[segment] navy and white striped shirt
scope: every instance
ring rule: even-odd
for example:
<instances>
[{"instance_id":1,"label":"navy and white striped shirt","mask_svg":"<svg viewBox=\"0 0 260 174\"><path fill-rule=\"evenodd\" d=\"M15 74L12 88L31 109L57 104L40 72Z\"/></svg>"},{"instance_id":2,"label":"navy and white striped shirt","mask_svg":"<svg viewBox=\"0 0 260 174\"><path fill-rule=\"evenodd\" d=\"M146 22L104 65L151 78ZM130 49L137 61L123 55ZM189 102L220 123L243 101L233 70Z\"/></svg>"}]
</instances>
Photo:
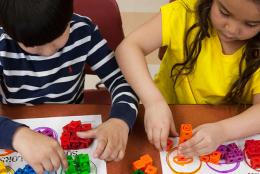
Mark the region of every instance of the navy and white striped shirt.
<instances>
[{"instance_id":1,"label":"navy and white striped shirt","mask_svg":"<svg viewBox=\"0 0 260 174\"><path fill-rule=\"evenodd\" d=\"M66 45L53 55L48 57L44 57L30 54L20 48L16 41L12 40L0 27L0 62L1 82L0 91L1 97L0 99L3 104L24 104L31 105L47 103L79 103L83 100L84 78L85 75L84 70L85 64L89 64L110 92L112 97L112 106L110 116L114 118L119 118L125 121L131 129L135 121L137 113L138 98L124 78L116 62L113 51L108 48L106 40L101 37L98 27L93 24L90 19L74 14L70 23L70 35ZM12 136L15 130L19 125L4 117L0 117L0 148L10 148L11 144Z\"/></svg>"}]
</instances>

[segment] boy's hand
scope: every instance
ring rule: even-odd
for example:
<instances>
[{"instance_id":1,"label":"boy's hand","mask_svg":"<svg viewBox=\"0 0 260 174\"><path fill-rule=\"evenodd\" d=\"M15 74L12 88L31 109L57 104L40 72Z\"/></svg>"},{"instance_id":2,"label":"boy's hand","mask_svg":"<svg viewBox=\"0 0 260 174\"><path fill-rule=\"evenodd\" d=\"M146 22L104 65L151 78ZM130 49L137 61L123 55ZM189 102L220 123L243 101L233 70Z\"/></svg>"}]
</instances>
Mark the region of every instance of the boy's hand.
<instances>
[{"instance_id":1,"label":"boy's hand","mask_svg":"<svg viewBox=\"0 0 260 174\"><path fill-rule=\"evenodd\" d=\"M193 130L193 137L185 142L179 145L178 152L179 154L187 157L198 156L206 155L211 153L216 150L218 146L224 143L224 139L225 135L224 136L222 126L218 123L207 123L209 124L204 124L200 126L199 126Z\"/></svg>"},{"instance_id":2,"label":"boy's hand","mask_svg":"<svg viewBox=\"0 0 260 174\"><path fill-rule=\"evenodd\" d=\"M169 136L169 132L171 132L172 136L177 136L177 134L171 111L167 103L163 101L162 102L154 103L151 105L145 106L145 116L144 120L145 128L147 135L148 139L150 143L154 144L157 149L159 150L166 149L168 136Z\"/></svg>"},{"instance_id":3,"label":"boy's hand","mask_svg":"<svg viewBox=\"0 0 260 174\"><path fill-rule=\"evenodd\" d=\"M13 146L15 150L19 152L26 161L30 164L37 174L43 174L44 171L54 171L58 170L61 164L65 168L67 168L67 162L66 157L63 150L57 141L51 138L46 136L39 133L37 133L26 127L22 127L17 129L14 135L13 140Z\"/></svg>"},{"instance_id":4,"label":"boy's hand","mask_svg":"<svg viewBox=\"0 0 260 174\"><path fill-rule=\"evenodd\" d=\"M114 118L111 118L105 122L97 127L97 128L84 132L77 132L77 135L81 138L96 138L97 140L97 147L93 155L95 158L99 158L103 160L110 161L117 161L122 160L124 156L128 138L129 128L127 124L122 120Z\"/></svg>"}]
</instances>

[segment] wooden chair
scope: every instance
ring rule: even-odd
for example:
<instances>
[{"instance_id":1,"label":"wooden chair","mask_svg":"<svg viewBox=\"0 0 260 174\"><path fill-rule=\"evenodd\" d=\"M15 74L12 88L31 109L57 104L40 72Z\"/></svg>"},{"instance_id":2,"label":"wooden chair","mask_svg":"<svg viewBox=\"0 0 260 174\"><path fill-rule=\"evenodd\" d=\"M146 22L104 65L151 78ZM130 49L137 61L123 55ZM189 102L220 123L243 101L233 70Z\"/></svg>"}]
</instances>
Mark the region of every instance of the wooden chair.
<instances>
[{"instance_id":1,"label":"wooden chair","mask_svg":"<svg viewBox=\"0 0 260 174\"><path fill-rule=\"evenodd\" d=\"M74 12L83 16L87 16L91 18L95 24L97 24L102 35L108 42L108 44L112 50L115 50L116 48L123 39L124 38L124 34L122 26L122 22L120 12L116 0L74 0ZM111 104L111 98L109 92L105 88L99 87L100 83L96 85L96 89L88 89L84 91L84 103L93 104ZM95 74L90 68L89 66L86 66L85 69L86 74Z\"/></svg>"}]
</instances>

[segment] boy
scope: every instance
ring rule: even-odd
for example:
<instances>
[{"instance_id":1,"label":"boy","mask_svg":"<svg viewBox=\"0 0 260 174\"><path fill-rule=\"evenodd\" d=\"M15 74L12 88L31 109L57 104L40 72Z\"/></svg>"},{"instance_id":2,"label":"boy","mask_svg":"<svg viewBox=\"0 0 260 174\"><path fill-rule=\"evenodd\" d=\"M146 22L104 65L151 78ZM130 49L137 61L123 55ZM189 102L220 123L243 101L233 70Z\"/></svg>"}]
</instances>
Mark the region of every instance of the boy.
<instances>
[{"instance_id":1,"label":"boy","mask_svg":"<svg viewBox=\"0 0 260 174\"><path fill-rule=\"evenodd\" d=\"M137 114L137 108L138 100L135 94L125 80L118 67L113 53L108 47L105 40L101 36L97 28L88 18L82 17L73 13L73 0L34 0L0 0L0 25L4 28L0 28L0 54L1 82L0 89L2 104L25 104L60 103L80 103L83 99L84 75L84 68L86 63L90 65L111 93L113 103L111 108L110 119L101 125L96 129L86 132L79 132L77 135L83 138L97 138L98 144L93 156L109 161L114 160L119 160L123 158L129 131L133 125ZM64 152L56 141L32 131L28 128L12 121L4 117L0 117L0 148L12 148L18 151L38 173L43 173L44 170L50 171L57 170L61 164L66 168L67 164Z\"/></svg>"}]
</instances>

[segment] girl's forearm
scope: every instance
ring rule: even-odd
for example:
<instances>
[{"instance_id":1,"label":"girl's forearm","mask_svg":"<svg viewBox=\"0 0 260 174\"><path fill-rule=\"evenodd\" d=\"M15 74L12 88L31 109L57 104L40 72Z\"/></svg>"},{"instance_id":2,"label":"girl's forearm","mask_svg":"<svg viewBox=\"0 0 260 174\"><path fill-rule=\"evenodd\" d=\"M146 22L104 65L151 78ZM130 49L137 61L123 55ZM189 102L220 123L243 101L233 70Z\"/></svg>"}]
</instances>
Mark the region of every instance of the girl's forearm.
<instances>
[{"instance_id":1,"label":"girl's forearm","mask_svg":"<svg viewBox=\"0 0 260 174\"><path fill-rule=\"evenodd\" d=\"M224 142L225 141L229 141L245 137L260 133L260 104L255 104L243 112L239 114L236 116L223 120L219 122L223 129Z\"/></svg>"},{"instance_id":2,"label":"girl's forearm","mask_svg":"<svg viewBox=\"0 0 260 174\"><path fill-rule=\"evenodd\" d=\"M148 105L153 102L158 101L163 101L164 99L155 85L149 72L148 69L145 59L145 53L139 47L134 44L129 44L131 43L124 44L124 42L119 45L116 51L116 58L121 70L129 84L130 84L140 98L142 102L144 105Z\"/></svg>"}]
</instances>

